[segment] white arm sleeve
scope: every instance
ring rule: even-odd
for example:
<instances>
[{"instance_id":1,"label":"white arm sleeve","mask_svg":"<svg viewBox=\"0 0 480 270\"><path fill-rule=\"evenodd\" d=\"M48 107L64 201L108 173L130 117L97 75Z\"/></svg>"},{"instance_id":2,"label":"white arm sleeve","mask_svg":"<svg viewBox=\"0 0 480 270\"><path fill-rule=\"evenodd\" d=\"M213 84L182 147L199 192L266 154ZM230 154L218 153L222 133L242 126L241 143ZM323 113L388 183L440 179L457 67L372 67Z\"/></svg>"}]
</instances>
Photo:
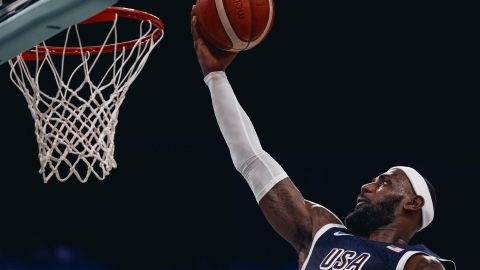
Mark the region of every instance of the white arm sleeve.
<instances>
[{"instance_id":1,"label":"white arm sleeve","mask_svg":"<svg viewBox=\"0 0 480 270\"><path fill-rule=\"evenodd\" d=\"M235 168L243 175L253 192L258 203L279 181L289 177L279 164L266 152L262 148L254 127L249 118L240 105L237 100L233 90L226 76L225 72L221 71L209 73L204 79L210 90L214 110L216 118L223 136L228 146Z\"/></svg>"}]
</instances>

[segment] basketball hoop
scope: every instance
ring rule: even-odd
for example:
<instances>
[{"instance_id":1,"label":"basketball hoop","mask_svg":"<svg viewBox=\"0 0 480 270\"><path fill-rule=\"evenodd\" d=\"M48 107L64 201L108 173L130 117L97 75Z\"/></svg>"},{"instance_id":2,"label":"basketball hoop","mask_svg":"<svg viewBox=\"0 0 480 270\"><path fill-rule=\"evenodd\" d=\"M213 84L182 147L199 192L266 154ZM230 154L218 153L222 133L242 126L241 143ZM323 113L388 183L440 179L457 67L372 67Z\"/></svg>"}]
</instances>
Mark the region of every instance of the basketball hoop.
<instances>
[{"instance_id":1,"label":"basketball hoop","mask_svg":"<svg viewBox=\"0 0 480 270\"><path fill-rule=\"evenodd\" d=\"M54 175L61 182L65 181L73 175L84 184L92 174L102 181L116 165L114 157L114 144L115 130L118 120L119 109L130 86L140 73L152 51L164 37L164 24L159 18L146 12L116 7L110 7L99 14L77 25L69 27L66 31L64 47L48 46L44 43L33 48L9 61L11 68L10 76L13 82L24 95L35 122L35 131L39 149L40 171L46 184ZM79 28L83 25L112 22L112 25L101 46L83 46ZM118 19L139 20L139 35L133 40L118 42ZM46 75L54 78L48 81L54 83L54 87L41 87L40 83ZM79 46L67 46L72 38Z\"/></svg>"}]
</instances>

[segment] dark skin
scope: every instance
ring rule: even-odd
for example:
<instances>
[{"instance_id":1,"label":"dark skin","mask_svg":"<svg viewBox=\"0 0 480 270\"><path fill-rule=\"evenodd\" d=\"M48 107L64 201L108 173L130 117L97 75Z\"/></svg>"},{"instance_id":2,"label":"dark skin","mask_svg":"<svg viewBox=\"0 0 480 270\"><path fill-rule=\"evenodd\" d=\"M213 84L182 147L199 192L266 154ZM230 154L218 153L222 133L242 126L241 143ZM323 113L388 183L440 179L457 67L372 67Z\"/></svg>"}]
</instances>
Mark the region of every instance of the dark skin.
<instances>
[{"instance_id":1,"label":"dark skin","mask_svg":"<svg viewBox=\"0 0 480 270\"><path fill-rule=\"evenodd\" d=\"M298 254L299 269L304 264L312 244L314 235L326 224L342 224L341 220L327 209L318 204L305 200L290 178L286 178L278 183L260 200L259 205L265 217L278 234L291 244ZM394 195L402 195L403 199L395 211L395 220L390 224L376 229L366 238L372 240L391 243L408 243L415 233L421 227L421 211L424 201L422 197L415 195L406 175L400 169L393 172L385 173L375 178L373 182L362 185L359 197L364 200L355 207L361 207L365 204L378 202ZM192 6L192 34L194 46L201 69L204 76L213 71L225 71L238 53L222 51L209 45L203 38L198 30L195 14L195 6ZM439 261L425 255L419 254L411 257L405 266L405 270L440 270L445 269Z\"/></svg>"}]
</instances>

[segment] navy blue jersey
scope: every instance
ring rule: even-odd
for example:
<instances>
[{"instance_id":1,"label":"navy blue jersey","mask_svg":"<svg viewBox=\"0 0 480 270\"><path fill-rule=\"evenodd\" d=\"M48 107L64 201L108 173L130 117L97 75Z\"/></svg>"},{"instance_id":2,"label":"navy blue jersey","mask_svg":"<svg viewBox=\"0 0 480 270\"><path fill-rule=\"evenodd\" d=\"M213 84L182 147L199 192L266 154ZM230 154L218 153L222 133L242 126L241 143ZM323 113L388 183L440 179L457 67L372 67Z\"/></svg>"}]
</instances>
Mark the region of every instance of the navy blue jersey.
<instances>
[{"instance_id":1,"label":"navy blue jersey","mask_svg":"<svg viewBox=\"0 0 480 270\"><path fill-rule=\"evenodd\" d=\"M442 259L423 245L417 245L413 246L397 243L386 243L366 239L353 235L345 226L334 224L328 224L323 227L316 233L308 256L302 267L302 270L325 270L329 269L336 270L402 270L410 257L416 254L423 254L437 258L443 263L446 269L456 269L453 262Z\"/></svg>"}]
</instances>

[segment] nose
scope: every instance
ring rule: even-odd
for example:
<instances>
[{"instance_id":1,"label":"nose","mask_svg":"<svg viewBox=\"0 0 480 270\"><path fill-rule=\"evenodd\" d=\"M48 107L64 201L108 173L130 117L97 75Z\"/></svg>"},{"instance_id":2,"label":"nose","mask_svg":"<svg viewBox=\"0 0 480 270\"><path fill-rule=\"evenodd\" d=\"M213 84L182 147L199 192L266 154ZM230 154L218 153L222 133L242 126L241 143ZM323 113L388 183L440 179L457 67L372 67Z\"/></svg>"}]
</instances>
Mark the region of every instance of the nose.
<instances>
[{"instance_id":1,"label":"nose","mask_svg":"<svg viewBox=\"0 0 480 270\"><path fill-rule=\"evenodd\" d=\"M375 183L369 183L362 185L361 190L364 193L373 193L375 191L376 187Z\"/></svg>"}]
</instances>

